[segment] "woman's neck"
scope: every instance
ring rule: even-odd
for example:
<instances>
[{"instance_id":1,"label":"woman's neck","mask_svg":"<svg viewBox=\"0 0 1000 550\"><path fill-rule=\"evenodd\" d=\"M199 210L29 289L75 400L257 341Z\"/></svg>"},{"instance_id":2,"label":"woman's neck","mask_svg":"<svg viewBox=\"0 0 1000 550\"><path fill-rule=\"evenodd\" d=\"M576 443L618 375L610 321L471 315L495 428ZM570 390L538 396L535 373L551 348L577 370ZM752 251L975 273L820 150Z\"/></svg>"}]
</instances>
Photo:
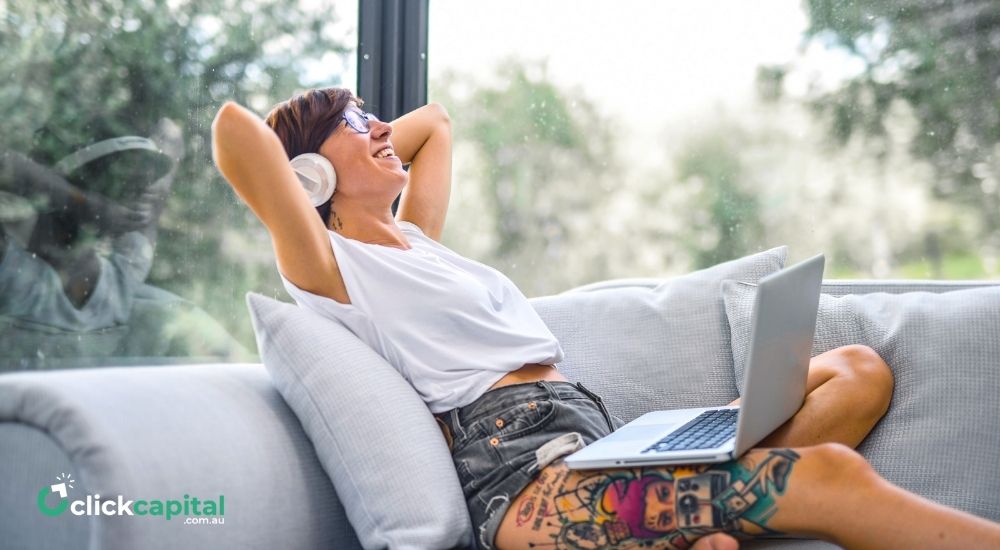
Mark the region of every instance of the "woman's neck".
<instances>
[{"instance_id":1,"label":"woman's neck","mask_svg":"<svg viewBox=\"0 0 1000 550\"><path fill-rule=\"evenodd\" d=\"M360 201L353 197L339 196L335 193L331 201L327 228L347 238L367 243L406 249L412 248L397 225L391 209L391 204L376 204L369 201Z\"/></svg>"}]
</instances>

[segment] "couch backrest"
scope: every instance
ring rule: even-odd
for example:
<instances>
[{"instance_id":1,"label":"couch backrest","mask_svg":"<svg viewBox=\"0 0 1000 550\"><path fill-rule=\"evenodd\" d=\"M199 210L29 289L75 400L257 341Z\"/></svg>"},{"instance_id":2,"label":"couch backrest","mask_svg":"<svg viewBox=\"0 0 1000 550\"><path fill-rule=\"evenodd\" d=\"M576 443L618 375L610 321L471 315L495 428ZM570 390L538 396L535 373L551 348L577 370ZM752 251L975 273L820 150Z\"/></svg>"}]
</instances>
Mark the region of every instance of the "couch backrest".
<instances>
[{"instance_id":1,"label":"couch backrest","mask_svg":"<svg viewBox=\"0 0 1000 550\"><path fill-rule=\"evenodd\" d=\"M865 294L879 292L895 294L920 291L939 293L974 288L1000 286L1000 280L911 280L824 279L822 287L822 293L838 296L849 294ZM582 285L563 292L585 292L612 288L635 287L655 288L670 278L619 278Z\"/></svg>"}]
</instances>

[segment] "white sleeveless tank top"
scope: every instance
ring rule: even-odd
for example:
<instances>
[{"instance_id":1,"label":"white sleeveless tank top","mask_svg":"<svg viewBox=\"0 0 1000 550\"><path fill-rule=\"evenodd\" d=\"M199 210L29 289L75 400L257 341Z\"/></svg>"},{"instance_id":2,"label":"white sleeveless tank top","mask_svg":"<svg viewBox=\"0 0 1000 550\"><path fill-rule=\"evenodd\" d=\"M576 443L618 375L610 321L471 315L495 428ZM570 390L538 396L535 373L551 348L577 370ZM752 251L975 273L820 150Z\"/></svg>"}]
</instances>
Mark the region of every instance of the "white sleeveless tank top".
<instances>
[{"instance_id":1,"label":"white sleeveless tank top","mask_svg":"<svg viewBox=\"0 0 1000 550\"><path fill-rule=\"evenodd\" d=\"M493 268L464 257L425 235L417 225L404 221L396 222L413 248L407 250L355 240L327 230L351 303L347 304L300 289L279 273L285 288L298 305L340 322L376 351L410 383L434 414L472 403L506 374L528 363L553 365L563 360L564 354L560 344L525 297L509 278Z\"/></svg>"}]
</instances>

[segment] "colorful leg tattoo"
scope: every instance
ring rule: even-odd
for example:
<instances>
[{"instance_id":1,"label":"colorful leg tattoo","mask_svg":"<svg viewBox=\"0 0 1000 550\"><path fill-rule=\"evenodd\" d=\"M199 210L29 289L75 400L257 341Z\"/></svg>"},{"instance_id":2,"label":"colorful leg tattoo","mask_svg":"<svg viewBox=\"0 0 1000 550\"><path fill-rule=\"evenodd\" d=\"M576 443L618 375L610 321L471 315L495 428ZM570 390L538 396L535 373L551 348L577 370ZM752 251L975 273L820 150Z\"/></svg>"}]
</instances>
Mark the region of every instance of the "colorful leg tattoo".
<instances>
[{"instance_id":1,"label":"colorful leg tattoo","mask_svg":"<svg viewBox=\"0 0 1000 550\"><path fill-rule=\"evenodd\" d=\"M563 488L553 498L555 510L550 510L546 499L541 499L537 509L519 511L518 523L539 530L546 519L557 521L548 526L561 525L551 547L563 549L593 550L619 545L676 548L688 548L701 536L720 531L753 535L776 535L781 533L768 527L767 522L777 510L776 497L784 493L790 473L799 455L790 449L775 449L762 456L747 455L742 460L719 464L672 467L649 467L596 472L581 479L571 489L564 482L555 486ZM533 547L549 546L534 543Z\"/></svg>"}]
</instances>

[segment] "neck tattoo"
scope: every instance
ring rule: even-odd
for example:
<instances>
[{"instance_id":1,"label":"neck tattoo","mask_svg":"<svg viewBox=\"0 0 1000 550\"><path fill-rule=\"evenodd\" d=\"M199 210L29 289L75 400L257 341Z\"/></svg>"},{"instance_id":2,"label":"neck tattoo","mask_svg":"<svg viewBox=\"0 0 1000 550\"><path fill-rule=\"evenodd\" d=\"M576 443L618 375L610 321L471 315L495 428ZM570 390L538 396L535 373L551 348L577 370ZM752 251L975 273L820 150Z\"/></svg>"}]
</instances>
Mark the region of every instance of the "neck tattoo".
<instances>
[{"instance_id":1,"label":"neck tattoo","mask_svg":"<svg viewBox=\"0 0 1000 550\"><path fill-rule=\"evenodd\" d=\"M333 202L331 199L330 212L330 229L337 230L343 228L343 224L333 207Z\"/></svg>"}]
</instances>

